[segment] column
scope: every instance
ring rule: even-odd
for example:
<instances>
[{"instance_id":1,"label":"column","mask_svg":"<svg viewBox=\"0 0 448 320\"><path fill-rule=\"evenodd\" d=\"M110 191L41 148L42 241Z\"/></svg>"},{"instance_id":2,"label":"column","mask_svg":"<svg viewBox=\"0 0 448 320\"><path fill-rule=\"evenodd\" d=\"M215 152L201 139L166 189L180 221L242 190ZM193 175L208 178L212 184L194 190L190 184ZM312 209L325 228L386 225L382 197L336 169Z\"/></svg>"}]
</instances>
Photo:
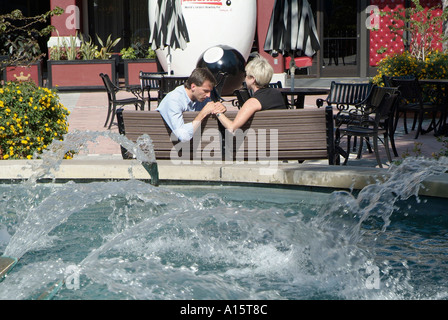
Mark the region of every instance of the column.
<instances>
[{"instance_id":1,"label":"column","mask_svg":"<svg viewBox=\"0 0 448 320\"><path fill-rule=\"evenodd\" d=\"M82 0L50 0L50 5L51 11L57 7L61 7L64 11L63 15L57 16L53 16L51 19L51 23L56 29L52 34L48 42L48 48L58 45L58 39L60 44L63 38L67 38L71 36L75 36L78 31L78 34L81 28L82 18L81 20Z\"/></svg>"}]
</instances>

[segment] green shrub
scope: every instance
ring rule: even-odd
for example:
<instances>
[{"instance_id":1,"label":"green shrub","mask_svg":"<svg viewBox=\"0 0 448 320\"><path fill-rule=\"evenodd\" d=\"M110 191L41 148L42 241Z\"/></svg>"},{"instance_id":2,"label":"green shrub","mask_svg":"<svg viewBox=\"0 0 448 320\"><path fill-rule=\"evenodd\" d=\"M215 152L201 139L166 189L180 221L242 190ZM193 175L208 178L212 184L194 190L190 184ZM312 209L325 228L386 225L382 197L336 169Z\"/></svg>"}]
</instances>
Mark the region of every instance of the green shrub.
<instances>
[{"instance_id":1,"label":"green shrub","mask_svg":"<svg viewBox=\"0 0 448 320\"><path fill-rule=\"evenodd\" d=\"M56 91L36 86L33 82L9 82L0 88L0 159L32 159L34 154L39 155L54 139L63 140L63 135L68 132L68 126L67 119L69 112L60 102ZM71 154L67 154L65 158L70 158Z\"/></svg>"},{"instance_id":2,"label":"green shrub","mask_svg":"<svg viewBox=\"0 0 448 320\"><path fill-rule=\"evenodd\" d=\"M419 79L445 79L448 75L448 54L434 51L427 55L424 61L418 59L407 52L400 54L391 55L384 58L379 62L376 76L372 79L373 83L380 86L384 85L382 77L383 75L392 77L397 76L413 75Z\"/></svg>"},{"instance_id":3,"label":"green shrub","mask_svg":"<svg viewBox=\"0 0 448 320\"><path fill-rule=\"evenodd\" d=\"M152 50L150 46L138 42L131 45L131 46L127 48L123 48L120 52L122 56L123 59L154 59L156 58L156 54L154 50Z\"/></svg>"},{"instance_id":4,"label":"green shrub","mask_svg":"<svg viewBox=\"0 0 448 320\"><path fill-rule=\"evenodd\" d=\"M428 54L424 62L424 66L421 71L419 78L422 79L446 79L448 75L448 54L435 51Z\"/></svg>"},{"instance_id":5,"label":"green shrub","mask_svg":"<svg viewBox=\"0 0 448 320\"><path fill-rule=\"evenodd\" d=\"M403 53L390 55L382 59L378 64L377 71L377 75L373 79L373 83L380 86L384 85L382 77L385 76L393 77L396 76L413 75L418 76L423 68L423 63L408 52Z\"/></svg>"}]
</instances>

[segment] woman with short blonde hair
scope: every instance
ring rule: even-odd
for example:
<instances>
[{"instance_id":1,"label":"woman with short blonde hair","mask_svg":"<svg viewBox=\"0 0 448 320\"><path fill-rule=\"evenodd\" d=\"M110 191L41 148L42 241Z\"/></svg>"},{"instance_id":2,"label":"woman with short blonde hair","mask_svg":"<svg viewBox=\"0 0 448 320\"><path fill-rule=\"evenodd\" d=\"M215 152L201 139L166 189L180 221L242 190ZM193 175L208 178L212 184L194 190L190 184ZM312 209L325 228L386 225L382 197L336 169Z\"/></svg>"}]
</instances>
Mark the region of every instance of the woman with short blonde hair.
<instances>
[{"instance_id":1,"label":"woman with short blonde hair","mask_svg":"<svg viewBox=\"0 0 448 320\"><path fill-rule=\"evenodd\" d=\"M226 129L233 132L245 124L255 112L270 109L286 109L286 103L280 91L274 88L270 88L269 84L272 78L274 71L272 67L267 60L259 55L256 55L246 66L246 77L245 81L248 89L253 90L253 96L244 103L233 121L227 118L224 113L217 113L216 116Z\"/></svg>"},{"instance_id":2,"label":"woman with short blonde hair","mask_svg":"<svg viewBox=\"0 0 448 320\"><path fill-rule=\"evenodd\" d=\"M255 85L259 88L268 87L274 73L274 71L272 67L266 59L262 57L258 55L248 63L245 69L246 72L246 76L253 77L255 80Z\"/></svg>"}]
</instances>

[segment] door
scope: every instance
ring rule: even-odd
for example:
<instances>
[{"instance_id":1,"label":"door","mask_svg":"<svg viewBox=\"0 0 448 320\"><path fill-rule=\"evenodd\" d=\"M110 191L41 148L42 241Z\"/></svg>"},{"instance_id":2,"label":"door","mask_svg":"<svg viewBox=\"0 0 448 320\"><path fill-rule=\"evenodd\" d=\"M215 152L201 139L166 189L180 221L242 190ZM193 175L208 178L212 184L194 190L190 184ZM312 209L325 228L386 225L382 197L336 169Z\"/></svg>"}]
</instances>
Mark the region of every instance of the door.
<instances>
[{"instance_id":1,"label":"door","mask_svg":"<svg viewBox=\"0 0 448 320\"><path fill-rule=\"evenodd\" d=\"M355 77L359 76L359 52L358 41L359 37L358 22L358 0L322 0L321 5L322 11L321 27L322 51L320 65L321 77Z\"/></svg>"},{"instance_id":2,"label":"door","mask_svg":"<svg viewBox=\"0 0 448 320\"><path fill-rule=\"evenodd\" d=\"M112 39L122 38L114 49L115 52L119 52L122 48L127 47L138 42L144 43L148 43L149 39L148 0L89 0L89 34L96 43L96 34L105 42L110 34Z\"/></svg>"}]
</instances>

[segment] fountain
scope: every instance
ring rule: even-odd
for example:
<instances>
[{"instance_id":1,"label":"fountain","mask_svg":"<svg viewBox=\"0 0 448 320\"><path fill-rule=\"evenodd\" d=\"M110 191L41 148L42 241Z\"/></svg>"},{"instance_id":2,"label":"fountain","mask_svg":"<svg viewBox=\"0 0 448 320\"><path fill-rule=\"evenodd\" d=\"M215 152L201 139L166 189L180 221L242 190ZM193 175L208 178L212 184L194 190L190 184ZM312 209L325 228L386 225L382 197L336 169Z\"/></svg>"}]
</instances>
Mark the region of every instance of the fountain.
<instances>
[{"instance_id":1,"label":"fountain","mask_svg":"<svg viewBox=\"0 0 448 320\"><path fill-rule=\"evenodd\" d=\"M57 169L63 157L67 152L71 151L80 152L85 146L88 141L95 141L100 136L106 136L134 153L151 178L151 184L157 186L159 182L158 169L157 164L153 150L152 141L148 135L143 135L134 143L121 135L108 132L84 132L76 131L66 135L63 141L55 140L48 150L45 151L42 157L43 162L38 165L34 165L34 174L30 177L28 182L34 184L40 178L47 176L52 169ZM10 252L6 251L4 255L0 257L0 279L1 281L15 265L24 253L35 245L42 238L65 219L73 213L65 207L54 222L45 219L49 217L44 213L50 211L55 204L52 199L48 199L48 204L40 206L40 210L45 214L30 214L19 231L12 239L21 242L15 246L22 249L17 252ZM84 199L75 197L71 194L64 194L62 197L63 203L67 204L74 199L76 203L81 203L85 205ZM80 208L74 206L75 210Z\"/></svg>"},{"instance_id":2,"label":"fountain","mask_svg":"<svg viewBox=\"0 0 448 320\"><path fill-rule=\"evenodd\" d=\"M133 178L115 181L61 182L53 181L40 183L60 163L61 155L104 133L75 133L47 154L34 168L31 177L21 182L0 185L2 196L0 203L0 244L2 277L9 272L0 284L0 299L134 299L173 300L232 299L444 299L447 295L446 249L445 236L448 230L446 199L430 198L420 195L419 188L431 175L439 175L446 171L447 160L407 159L400 166L391 168L386 179L380 179L359 190L334 190L273 185L200 184L169 184L154 177L149 184ZM135 146L108 132L115 141L125 144L142 163L154 163L150 150L150 140L145 136Z\"/></svg>"}]
</instances>

